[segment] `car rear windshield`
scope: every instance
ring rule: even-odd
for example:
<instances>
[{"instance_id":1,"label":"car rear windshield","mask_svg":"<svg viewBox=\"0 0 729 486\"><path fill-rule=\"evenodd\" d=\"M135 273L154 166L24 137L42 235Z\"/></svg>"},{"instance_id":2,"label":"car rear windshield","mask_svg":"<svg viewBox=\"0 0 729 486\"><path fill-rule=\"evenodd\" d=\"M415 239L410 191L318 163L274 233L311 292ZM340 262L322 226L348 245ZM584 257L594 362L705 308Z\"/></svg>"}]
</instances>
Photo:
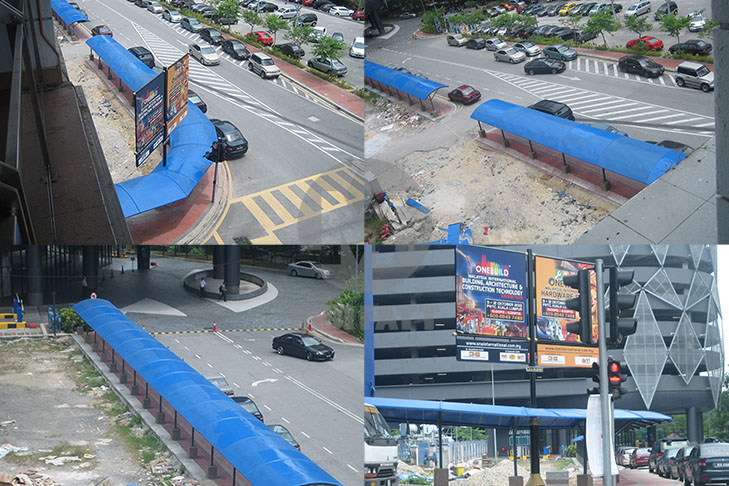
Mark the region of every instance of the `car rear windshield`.
<instances>
[{"instance_id":1,"label":"car rear windshield","mask_svg":"<svg viewBox=\"0 0 729 486\"><path fill-rule=\"evenodd\" d=\"M241 140L242 136L238 131L230 129L225 135L226 140L229 142L235 142Z\"/></svg>"},{"instance_id":2,"label":"car rear windshield","mask_svg":"<svg viewBox=\"0 0 729 486\"><path fill-rule=\"evenodd\" d=\"M699 456L703 458L718 457L729 457L729 444L712 444L708 445L702 445Z\"/></svg>"},{"instance_id":3,"label":"car rear windshield","mask_svg":"<svg viewBox=\"0 0 729 486\"><path fill-rule=\"evenodd\" d=\"M668 449L666 452L667 457L671 458L676 456L677 453L679 449L678 448L674 448L672 449Z\"/></svg>"},{"instance_id":4,"label":"car rear windshield","mask_svg":"<svg viewBox=\"0 0 729 486\"><path fill-rule=\"evenodd\" d=\"M462 95L466 96L469 95L474 92L474 89L471 87L469 87L462 90Z\"/></svg>"},{"instance_id":5,"label":"car rear windshield","mask_svg":"<svg viewBox=\"0 0 729 486\"><path fill-rule=\"evenodd\" d=\"M208 46L204 46L202 47L201 48L201 52L204 54L215 54L215 52L216 52L214 48Z\"/></svg>"},{"instance_id":6,"label":"car rear windshield","mask_svg":"<svg viewBox=\"0 0 729 486\"><path fill-rule=\"evenodd\" d=\"M641 448L636 451L636 454L644 455L646 454L650 454L651 450L648 448Z\"/></svg>"},{"instance_id":7,"label":"car rear windshield","mask_svg":"<svg viewBox=\"0 0 729 486\"><path fill-rule=\"evenodd\" d=\"M709 74L710 72L706 66L702 65L696 71L697 75L700 76L704 76Z\"/></svg>"}]
</instances>

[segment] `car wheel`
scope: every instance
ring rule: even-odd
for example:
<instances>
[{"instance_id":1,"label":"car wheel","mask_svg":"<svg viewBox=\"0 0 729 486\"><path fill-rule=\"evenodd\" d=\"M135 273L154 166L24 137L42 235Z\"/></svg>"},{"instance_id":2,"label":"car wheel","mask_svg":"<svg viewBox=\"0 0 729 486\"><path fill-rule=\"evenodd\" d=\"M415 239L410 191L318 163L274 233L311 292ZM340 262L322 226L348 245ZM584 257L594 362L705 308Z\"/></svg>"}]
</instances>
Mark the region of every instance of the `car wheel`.
<instances>
[{"instance_id":1,"label":"car wheel","mask_svg":"<svg viewBox=\"0 0 729 486\"><path fill-rule=\"evenodd\" d=\"M510 58L509 62L512 64L516 63L515 62L515 60Z\"/></svg>"},{"instance_id":2,"label":"car wheel","mask_svg":"<svg viewBox=\"0 0 729 486\"><path fill-rule=\"evenodd\" d=\"M531 69L527 71L527 74L530 75L534 75L534 70Z\"/></svg>"},{"instance_id":3,"label":"car wheel","mask_svg":"<svg viewBox=\"0 0 729 486\"><path fill-rule=\"evenodd\" d=\"M297 271L295 270L291 270L290 275L295 277L296 276L298 275Z\"/></svg>"},{"instance_id":4,"label":"car wheel","mask_svg":"<svg viewBox=\"0 0 729 486\"><path fill-rule=\"evenodd\" d=\"M322 279L322 275L318 272L315 274L315 278L318 279Z\"/></svg>"},{"instance_id":5,"label":"car wheel","mask_svg":"<svg viewBox=\"0 0 729 486\"><path fill-rule=\"evenodd\" d=\"M284 355L284 347L279 345L276 350L279 355Z\"/></svg>"},{"instance_id":6,"label":"car wheel","mask_svg":"<svg viewBox=\"0 0 729 486\"><path fill-rule=\"evenodd\" d=\"M263 79L265 79L265 73L262 69L259 73L259 76Z\"/></svg>"},{"instance_id":7,"label":"car wheel","mask_svg":"<svg viewBox=\"0 0 729 486\"><path fill-rule=\"evenodd\" d=\"M710 88L709 85L704 83L704 84L701 85L701 88L703 92L708 92Z\"/></svg>"},{"instance_id":8,"label":"car wheel","mask_svg":"<svg viewBox=\"0 0 729 486\"><path fill-rule=\"evenodd\" d=\"M308 352L307 351L306 357L307 361L311 361L313 360L313 356L312 353Z\"/></svg>"},{"instance_id":9,"label":"car wheel","mask_svg":"<svg viewBox=\"0 0 729 486\"><path fill-rule=\"evenodd\" d=\"M317 24L317 22L312 22L311 25L313 27L315 27Z\"/></svg>"},{"instance_id":10,"label":"car wheel","mask_svg":"<svg viewBox=\"0 0 729 486\"><path fill-rule=\"evenodd\" d=\"M249 71L253 71L253 66L250 62L248 66L249 70Z\"/></svg>"},{"instance_id":11,"label":"car wheel","mask_svg":"<svg viewBox=\"0 0 729 486\"><path fill-rule=\"evenodd\" d=\"M682 87L686 84L682 78L677 78L676 81L677 86Z\"/></svg>"},{"instance_id":12,"label":"car wheel","mask_svg":"<svg viewBox=\"0 0 729 486\"><path fill-rule=\"evenodd\" d=\"M556 74L557 72L557 70L553 68L551 71L552 74Z\"/></svg>"}]
</instances>

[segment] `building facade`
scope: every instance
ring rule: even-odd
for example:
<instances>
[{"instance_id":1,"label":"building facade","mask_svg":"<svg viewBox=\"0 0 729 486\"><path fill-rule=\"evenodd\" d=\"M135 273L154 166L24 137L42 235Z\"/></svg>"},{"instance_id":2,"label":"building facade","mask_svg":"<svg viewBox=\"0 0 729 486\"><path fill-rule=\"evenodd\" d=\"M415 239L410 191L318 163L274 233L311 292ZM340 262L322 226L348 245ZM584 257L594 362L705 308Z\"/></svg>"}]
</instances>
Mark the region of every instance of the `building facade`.
<instances>
[{"instance_id":1,"label":"building facade","mask_svg":"<svg viewBox=\"0 0 729 486\"><path fill-rule=\"evenodd\" d=\"M648 409L668 414L686 413L689 439L700 440L702 436L703 413L715 408L720 396L724 365L722 324L716 277L716 247L679 245L667 246L607 246L574 245L530 247L538 255L590 262L602 257L605 265L634 270L634 282L621 290L636 294L635 316L638 322L637 331L609 354L616 359L626 362L631 374L624 386L628 391L616 403L616 407L627 409ZM440 246L380 246L367 248L365 267L366 315L366 334L365 393L375 396L525 406L529 405L529 380L523 364L495 364L457 360L455 340L456 322L456 248ZM593 387L592 370L581 368L546 368L537 381L537 403L538 407L585 408L588 389ZM553 444L564 444L568 437L554 433ZM510 250L526 251L527 247L511 247Z\"/></svg>"}]
</instances>

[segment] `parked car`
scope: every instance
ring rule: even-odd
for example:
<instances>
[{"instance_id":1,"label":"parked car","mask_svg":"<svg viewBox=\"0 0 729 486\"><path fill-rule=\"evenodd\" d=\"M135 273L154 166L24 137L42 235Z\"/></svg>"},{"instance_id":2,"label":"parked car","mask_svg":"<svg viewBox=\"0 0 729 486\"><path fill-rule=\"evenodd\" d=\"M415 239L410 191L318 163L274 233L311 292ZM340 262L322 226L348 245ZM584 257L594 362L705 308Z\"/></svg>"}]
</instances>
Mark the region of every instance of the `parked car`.
<instances>
[{"instance_id":1,"label":"parked car","mask_svg":"<svg viewBox=\"0 0 729 486\"><path fill-rule=\"evenodd\" d=\"M365 17L365 11L363 10L357 10L350 15L353 20L364 21Z\"/></svg>"},{"instance_id":2,"label":"parked car","mask_svg":"<svg viewBox=\"0 0 729 486\"><path fill-rule=\"evenodd\" d=\"M252 399L246 396L233 396L232 399L248 412L252 414L262 422L264 421L263 415L260 410Z\"/></svg>"},{"instance_id":3,"label":"parked car","mask_svg":"<svg viewBox=\"0 0 729 486\"><path fill-rule=\"evenodd\" d=\"M223 37L221 33L215 29L211 28L205 28L200 31L200 35L202 39L213 45L221 45L225 39Z\"/></svg>"},{"instance_id":4,"label":"parked car","mask_svg":"<svg viewBox=\"0 0 729 486\"><path fill-rule=\"evenodd\" d=\"M701 12L695 12L689 15L690 21L689 28L688 28L690 32L697 32L702 30L706 25L706 21Z\"/></svg>"},{"instance_id":5,"label":"parked car","mask_svg":"<svg viewBox=\"0 0 729 486\"><path fill-rule=\"evenodd\" d=\"M451 46L453 46L460 47L465 45L468 41L468 39L462 35L458 34L452 34L447 36L447 44Z\"/></svg>"},{"instance_id":6,"label":"parked car","mask_svg":"<svg viewBox=\"0 0 729 486\"><path fill-rule=\"evenodd\" d=\"M656 51L663 49L664 45L662 41L652 36L643 36L643 37L631 40L626 43L626 48L633 48L646 49Z\"/></svg>"},{"instance_id":7,"label":"parked car","mask_svg":"<svg viewBox=\"0 0 729 486\"><path fill-rule=\"evenodd\" d=\"M226 155L226 160L239 157L245 154L248 150L249 146L247 140L236 126L231 123L232 122L216 119L209 120L215 127L219 143L222 143L224 151Z\"/></svg>"},{"instance_id":8,"label":"parked car","mask_svg":"<svg viewBox=\"0 0 729 486\"><path fill-rule=\"evenodd\" d=\"M238 23L238 19L233 17L226 17L213 13L214 14L210 17L212 21L212 22L216 23L220 25L235 25Z\"/></svg>"},{"instance_id":9,"label":"parked car","mask_svg":"<svg viewBox=\"0 0 729 486\"><path fill-rule=\"evenodd\" d=\"M674 141L668 140L664 140L660 142L650 141L645 142L649 143L674 150L682 152L686 154L690 154L695 149L681 142ZM685 466L686 455L684 453L684 464Z\"/></svg>"},{"instance_id":10,"label":"parked car","mask_svg":"<svg viewBox=\"0 0 729 486\"><path fill-rule=\"evenodd\" d=\"M303 48L297 44L291 43L284 43L282 44L278 44L273 47L278 50L282 53L288 56L296 59L300 59L305 56L305 52Z\"/></svg>"},{"instance_id":11,"label":"parked car","mask_svg":"<svg viewBox=\"0 0 729 486\"><path fill-rule=\"evenodd\" d=\"M688 446L681 447L677 453L672 465L671 476L673 478L683 482L685 477L685 466L688 460L691 450L696 446L690 445L686 445ZM692 149L684 144L680 144L686 147L692 151Z\"/></svg>"},{"instance_id":12,"label":"parked car","mask_svg":"<svg viewBox=\"0 0 729 486\"><path fill-rule=\"evenodd\" d=\"M658 21L664 16L669 13L676 15L678 12L678 7L675 1L669 1L667 6L666 2L662 1L660 5L656 11L654 15L654 20Z\"/></svg>"},{"instance_id":13,"label":"parked car","mask_svg":"<svg viewBox=\"0 0 729 486\"><path fill-rule=\"evenodd\" d=\"M569 2L565 4L559 10L559 15L561 16L565 16L567 15L574 9L579 5L578 2Z\"/></svg>"},{"instance_id":14,"label":"parked car","mask_svg":"<svg viewBox=\"0 0 729 486\"><path fill-rule=\"evenodd\" d=\"M712 49L712 44L706 42L702 40L693 39L678 43L673 45L669 47L669 51L672 55L677 52L684 52L689 54L693 54L706 55L710 53Z\"/></svg>"},{"instance_id":15,"label":"parked car","mask_svg":"<svg viewBox=\"0 0 729 486\"><path fill-rule=\"evenodd\" d=\"M223 51L227 53L232 57L237 60L246 60L250 58L251 54L246 47L242 42L236 39L230 39L228 40L224 40L221 45Z\"/></svg>"},{"instance_id":16,"label":"parked car","mask_svg":"<svg viewBox=\"0 0 729 486\"><path fill-rule=\"evenodd\" d=\"M200 21L195 18L187 17L183 17L180 21L180 26L184 29L194 33L199 33L204 27Z\"/></svg>"},{"instance_id":17,"label":"parked car","mask_svg":"<svg viewBox=\"0 0 729 486\"><path fill-rule=\"evenodd\" d=\"M161 14L163 11L163 7L160 3L156 1L153 1L148 4L147 9L149 11L152 13L157 14Z\"/></svg>"},{"instance_id":18,"label":"parked car","mask_svg":"<svg viewBox=\"0 0 729 486\"><path fill-rule=\"evenodd\" d=\"M128 49L129 52L146 65L151 68L155 68L155 63L153 54L146 48L142 46L134 47Z\"/></svg>"},{"instance_id":19,"label":"parked car","mask_svg":"<svg viewBox=\"0 0 729 486\"><path fill-rule=\"evenodd\" d=\"M673 439L664 438L654 444L650 451L649 460L649 472L658 472L658 461L663 455L666 449L681 447L688 445L688 441L683 438L671 438Z\"/></svg>"},{"instance_id":20,"label":"parked car","mask_svg":"<svg viewBox=\"0 0 729 486\"><path fill-rule=\"evenodd\" d=\"M651 452L651 448L636 448L631 455L630 464L629 468L633 469L649 465L649 459Z\"/></svg>"},{"instance_id":21,"label":"parked car","mask_svg":"<svg viewBox=\"0 0 729 486\"><path fill-rule=\"evenodd\" d=\"M541 74L557 74L565 71L566 65L564 62L546 58L541 58L539 59L535 59L525 64L524 70L528 75Z\"/></svg>"},{"instance_id":22,"label":"parked car","mask_svg":"<svg viewBox=\"0 0 729 486\"><path fill-rule=\"evenodd\" d=\"M659 476L669 478L671 471L671 467L674 460L679 449L677 446L673 448L669 448L665 450L663 456L657 460L657 472Z\"/></svg>"},{"instance_id":23,"label":"parked car","mask_svg":"<svg viewBox=\"0 0 729 486\"><path fill-rule=\"evenodd\" d=\"M486 40L486 49L490 51L496 51L500 49L506 48L508 46L507 43L502 40L498 38L492 38Z\"/></svg>"},{"instance_id":24,"label":"parked car","mask_svg":"<svg viewBox=\"0 0 729 486\"><path fill-rule=\"evenodd\" d=\"M182 16L178 11L169 9L165 9L162 14L162 18L172 23L180 23Z\"/></svg>"},{"instance_id":25,"label":"parked car","mask_svg":"<svg viewBox=\"0 0 729 486\"><path fill-rule=\"evenodd\" d=\"M639 55L630 55L620 58L618 64L618 68L621 72L636 74L646 77L659 77L663 75L665 70L663 66L654 61L650 58Z\"/></svg>"},{"instance_id":26,"label":"parked car","mask_svg":"<svg viewBox=\"0 0 729 486\"><path fill-rule=\"evenodd\" d=\"M642 0L629 6L626 10L624 15L625 17L634 16L638 16L646 14L651 11L651 5L650 1L646 0Z\"/></svg>"},{"instance_id":27,"label":"parked car","mask_svg":"<svg viewBox=\"0 0 729 486\"><path fill-rule=\"evenodd\" d=\"M250 71L254 72L262 78L275 77L279 76L281 72L279 68L274 63L273 59L264 53L258 52L259 53L254 53L250 56L248 66Z\"/></svg>"},{"instance_id":28,"label":"parked car","mask_svg":"<svg viewBox=\"0 0 729 486\"><path fill-rule=\"evenodd\" d=\"M150 3L149 0L135 0L135 5L142 8L147 8L148 4Z\"/></svg>"},{"instance_id":29,"label":"parked car","mask_svg":"<svg viewBox=\"0 0 729 486\"><path fill-rule=\"evenodd\" d=\"M571 61L577 58L577 53L576 51L561 44L553 44L555 45L546 46L543 50L546 57L558 60L565 61Z\"/></svg>"},{"instance_id":30,"label":"parked car","mask_svg":"<svg viewBox=\"0 0 729 486\"><path fill-rule=\"evenodd\" d=\"M469 85L462 85L448 93L448 98L452 101L459 102L465 104L469 104L473 103L477 101L481 98L481 94L478 90L473 87Z\"/></svg>"},{"instance_id":31,"label":"parked car","mask_svg":"<svg viewBox=\"0 0 729 486\"><path fill-rule=\"evenodd\" d=\"M555 38L559 38L565 41L572 40L574 34L574 30L570 28L564 27L554 31L550 33L550 37Z\"/></svg>"},{"instance_id":32,"label":"parked car","mask_svg":"<svg viewBox=\"0 0 729 486\"><path fill-rule=\"evenodd\" d=\"M504 62L508 62L512 64L522 62L526 60L526 54L522 52L518 51L512 47L509 47L505 49L500 49L494 53L494 57L496 61Z\"/></svg>"},{"instance_id":33,"label":"parked car","mask_svg":"<svg viewBox=\"0 0 729 486\"><path fill-rule=\"evenodd\" d=\"M319 43L322 38L326 36L327 29L323 26L315 26L317 27L313 27L313 30L310 38L309 41L313 43Z\"/></svg>"},{"instance_id":34,"label":"parked car","mask_svg":"<svg viewBox=\"0 0 729 486\"><path fill-rule=\"evenodd\" d=\"M525 54L530 57L537 56L541 54L542 50L539 46L529 41L524 41L513 44L513 47L517 50Z\"/></svg>"},{"instance_id":35,"label":"parked car","mask_svg":"<svg viewBox=\"0 0 729 486\"><path fill-rule=\"evenodd\" d=\"M286 19L290 19L295 18L298 13L297 8L293 7L281 7L273 13L275 15L280 18Z\"/></svg>"},{"instance_id":36,"label":"parked car","mask_svg":"<svg viewBox=\"0 0 729 486\"><path fill-rule=\"evenodd\" d=\"M471 49L478 50L483 49L486 47L486 43L485 39L479 37L477 38L468 39L467 43L465 45L467 49Z\"/></svg>"},{"instance_id":37,"label":"parked car","mask_svg":"<svg viewBox=\"0 0 729 486\"><path fill-rule=\"evenodd\" d=\"M550 33L554 31L558 30L562 27L546 24L541 26L537 29L537 35L543 37L549 37Z\"/></svg>"},{"instance_id":38,"label":"parked car","mask_svg":"<svg viewBox=\"0 0 729 486\"><path fill-rule=\"evenodd\" d=\"M630 457L634 449L636 448L632 447L620 447L620 453L617 458L618 464L628 468L630 464Z\"/></svg>"},{"instance_id":39,"label":"parked car","mask_svg":"<svg viewBox=\"0 0 729 486\"><path fill-rule=\"evenodd\" d=\"M574 121L575 119L572 111L568 105L557 101L549 100L542 100L538 102L528 107L528 108L558 117Z\"/></svg>"},{"instance_id":40,"label":"parked car","mask_svg":"<svg viewBox=\"0 0 729 486\"><path fill-rule=\"evenodd\" d=\"M299 444L293 437L287 428L282 425L278 424L269 424L268 427L290 443L294 447L299 450L301 449Z\"/></svg>"},{"instance_id":41,"label":"parked car","mask_svg":"<svg viewBox=\"0 0 729 486\"><path fill-rule=\"evenodd\" d=\"M297 332L292 332L273 338L272 347L280 356L286 354L306 359L310 361L317 360L330 360L334 358L336 352L332 348L324 344L318 339L308 334Z\"/></svg>"},{"instance_id":42,"label":"parked car","mask_svg":"<svg viewBox=\"0 0 729 486\"><path fill-rule=\"evenodd\" d=\"M260 2L256 9L256 10L260 12L271 13L276 11L279 7L275 4L267 2Z\"/></svg>"},{"instance_id":43,"label":"parked car","mask_svg":"<svg viewBox=\"0 0 729 486\"><path fill-rule=\"evenodd\" d=\"M592 31L578 30L574 30L572 40L582 43L595 39L598 35Z\"/></svg>"},{"instance_id":44,"label":"parked car","mask_svg":"<svg viewBox=\"0 0 729 486\"><path fill-rule=\"evenodd\" d=\"M366 45L365 44L364 37L356 37L349 50L349 56L357 58L365 58L365 49Z\"/></svg>"},{"instance_id":45,"label":"parked car","mask_svg":"<svg viewBox=\"0 0 729 486\"><path fill-rule=\"evenodd\" d=\"M675 82L680 87L685 86L700 89L705 92L707 92L714 89L714 73L709 70L705 65L691 62L682 62L676 69Z\"/></svg>"},{"instance_id":46,"label":"parked car","mask_svg":"<svg viewBox=\"0 0 729 486\"><path fill-rule=\"evenodd\" d=\"M347 72L347 67L337 59L322 57L324 56L317 56L309 59L307 63L308 67L321 71L327 74L333 74L337 76L344 76Z\"/></svg>"},{"instance_id":47,"label":"parked car","mask_svg":"<svg viewBox=\"0 0 729 486\"><path fill-rule=\"evenodd\" d=\"M212 377L207 378L211 383L217 387L224 393L229 396L232 396L234 393L232 388L224 377L220 376L216 376Z\"/></svg>"},{"instance_id":48,"label":"parked car","mask_svg":"<svg viewBox=\"0 0 729 486\"><path fill-rule=\"evenodd\" d=\"M204 65L216 65L220 64L220 58L218 54L214 48L209 46L201 46L197 44L189 44L189 52L190 56L196 59Z\"/></svg>"},{"instance_id":49,"label":"parked car","mask_svg":"<svg viewBox=\"0 0 729 486\"><path fill-rule=\"evenodd\" d=\"M685 471L684 484L691 484L694 486L703 486L709 483L721 482L725 484L729 483L729 444L725 443L703 443L697 445L690 453L685 466Z\"/></svg>"},{"instance_id":50,"label":"parked car","mask_svg":"<svg viewBox=\"0 0 729 486\"><path fill-rule=\"evenodd\" d=\"M310 13L306 13L301 15L295 19L294 24L295 26L299 26L308 25L314 27L317 25L318 18L316 14Z\"/></svg>"},{"instance_id":51,"label":"parked car","mask_svg":"<svg viewBox=\"0 0 729 486\"><path fill-rule=\"evenodd\" d=\"M338 16L349 17L353 12L353 10L343 6L338 6L338 5L329 9L328 12L333 15Z\"/></svg>"},{"instance_id":52,"label":"parked car","mask_svg":"<svg viewBox=\"0 0 729 486\"><path fill-rule=\"evenodd\" d=\"M262 31L255 31L248 34L250 36L259 43L263 45L273 45L273 38L268 32Z\"/></svg>"},{"instance_id":53,"label":"parked car","mask_svg":"<svg viewBox=\"0 0 729 486\"><path fill-rule=\"evenodd\" d=\"M106 35L112 37L113 37L113 34L111 30L105 25L98 25L91 29L92 36L102 35Z\"/></svg>"},{"instance_id":54,"label":"parked car","mask_svg":"<svg viewBox=\"0 0 729 486\"><path fill-rule=\"evenodd\" d=\"M315 261L299 261L297 262L288 264L287 269L287 273L291 276L298 276L313 277L319 279L327 279L331 277L331 271L320 263Z\"/></svg>"},{"instance_id":55,"label":"parked car","mask_svg":"<svg viewBox=\"0 0 729 486\"><path fill-rule=\"evenodd\" d=\"M188 100L197 106L203 113L207 113L207 106L205 102L200 98L198 94L188 88Z\"/></svg>"},{"instance_id":56,"label":"parked car","mask_svg":"<svg viewBox=\"0 0 729 486\"><path fill-rule=\"evenodd\" d=\"M340 44L344 45L344 35L340 32L333 32L330 37L340 42Z\"/></svg>"}]
</instances>

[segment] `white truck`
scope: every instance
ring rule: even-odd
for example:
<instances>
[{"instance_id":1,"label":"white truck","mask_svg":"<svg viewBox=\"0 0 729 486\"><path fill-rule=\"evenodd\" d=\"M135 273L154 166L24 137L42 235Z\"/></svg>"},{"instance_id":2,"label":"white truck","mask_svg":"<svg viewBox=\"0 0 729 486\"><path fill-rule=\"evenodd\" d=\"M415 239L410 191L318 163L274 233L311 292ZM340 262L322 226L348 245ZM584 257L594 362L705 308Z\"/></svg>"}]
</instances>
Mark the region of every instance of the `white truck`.
<instances>
[{"instance_id":1,"label":"white truck","mask_svg":"<svg viewBox=\"0 0 729 486\"><path fill-rule=\"evenodd\" d=\"M386 422L379 411L375 406L365 403L364 408L364 464L365 468L364 481L364 486L398 486L398 480L396 476L398 457L398 438L392 435Z\"/></svg>"}]
</instances>

